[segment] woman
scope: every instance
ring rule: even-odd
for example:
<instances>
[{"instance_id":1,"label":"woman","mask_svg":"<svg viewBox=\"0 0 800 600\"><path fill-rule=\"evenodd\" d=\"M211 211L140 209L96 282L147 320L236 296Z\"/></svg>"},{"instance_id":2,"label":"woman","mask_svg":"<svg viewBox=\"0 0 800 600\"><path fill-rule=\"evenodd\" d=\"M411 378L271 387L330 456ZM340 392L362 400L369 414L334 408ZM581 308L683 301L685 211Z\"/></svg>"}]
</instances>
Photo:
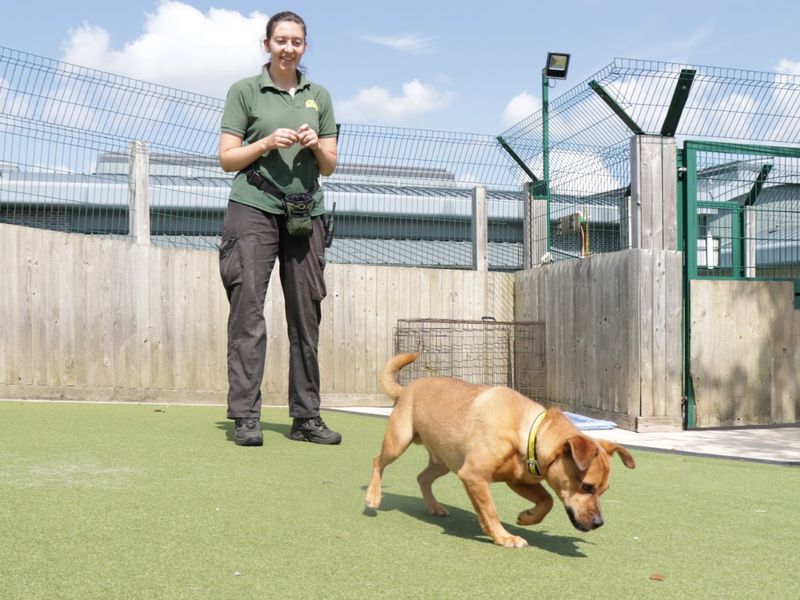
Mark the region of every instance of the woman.
<instances>
[{"instance_id":1,"label":"woman","mask_svg":"<svg viewBox=\"0 0 800 600\"><path fill-rule=\"evenodd\" d=\"M235 420L235 443L247 446L264 444L260 423L261 394L267 335L263 309L270 276L277 258L284 295L290 351L288 402L293 422L290 439L326 444L340 444L342 435L329 429L319 415L319 395L318 336L321 313L320 303L326 294L324 278L324 203L317 176L333 174L337 160L336 126L329 93L323 87L308 80L300 69L300 61L306 49L306 25L300 17L291 12L281 12L268 19L264 47L271 58L260 74L237 82L229 90L221 124L219 159L224 172L238 171L233 181L220 244L220 271L230 305L228 325L228 418Z\"/></svg>"}]
</instances>

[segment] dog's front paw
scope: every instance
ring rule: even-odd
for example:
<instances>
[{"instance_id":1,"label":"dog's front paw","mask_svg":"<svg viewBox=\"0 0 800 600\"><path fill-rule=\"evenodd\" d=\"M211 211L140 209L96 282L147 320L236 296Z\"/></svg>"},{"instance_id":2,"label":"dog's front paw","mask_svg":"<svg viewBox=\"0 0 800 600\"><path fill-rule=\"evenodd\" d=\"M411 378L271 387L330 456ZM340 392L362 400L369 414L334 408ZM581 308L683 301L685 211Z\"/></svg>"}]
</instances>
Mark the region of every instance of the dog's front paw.
<instances>
[{"instance_id":1,"label":"dog's front paw","mask_svg":"<svg viewBox=\"0 0 800 600\"><path fill-rule=\"evenodd\" d=\"M500 538L495 540L495 543L504 547L515 548L520 548L527 547L528 545L527 541L521 537L512 535L509 534Z\"/></svg>"},{"instance_id":2,"label":"dog's front paw","mask_svg":"<svg viewBox=\"0 0 800 600\"><path fill-rule=\"evenodd\" d=\"M535 509L531 509L520 512L518 516L517 524L521 525L526 526L537 524L542 521L544 515L538 514Z\"/></svg>"},{"instance_id":3,"label":"dog's front paw","mask_svg":"<svg viewBox=\"0 0 800 600\"><path fill-rule=\"evenodd\" d=\"M445 517L449 516L449 512L441 505L437 502L427 506L427 510L429 515L439 517Z\"/></svg>"},{"instance_id":4,"label":"dog's front paw","mask_svg":"<svg viewBox=\"0 0 800 600\"><path fill-rule=\"evenodd\" d=\"M365 501L368 508L374 509L378 509L380 505L382 497L380 489L375 490L371 485L366 492Z\"/></svg>"}]
</instances>

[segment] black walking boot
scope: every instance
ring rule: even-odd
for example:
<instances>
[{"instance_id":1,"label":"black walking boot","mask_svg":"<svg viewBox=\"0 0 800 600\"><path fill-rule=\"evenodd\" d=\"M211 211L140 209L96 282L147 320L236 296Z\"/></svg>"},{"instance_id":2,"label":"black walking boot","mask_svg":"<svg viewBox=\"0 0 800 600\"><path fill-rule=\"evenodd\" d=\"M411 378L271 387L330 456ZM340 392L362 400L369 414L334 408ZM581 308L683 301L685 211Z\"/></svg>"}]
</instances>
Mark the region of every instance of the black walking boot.
<instances>
[{"instance_id":1,"label":"black walking boot","mask_svg":"<svg viewBox=\"0 0 800 600\"><path fill-rule=\"evenodd\" d=\"M236 445L245 446L263 446L263 436L259 418L255 417L242 417L235 419L235 433L234 437Z\"/></svg>"},{"instance_id":2,"label":"black walking boot","mask_svg":"<svg viewBox=\"0 0 800 600\"><path fill-rule=\"evenodd\" d=\"M337 432L330 430L320 416L308 418L294 418L290 438L296 441L308 441L313 443L334 445L341 443L342 439L341 435Z\"/></svg>"}]
</instances>

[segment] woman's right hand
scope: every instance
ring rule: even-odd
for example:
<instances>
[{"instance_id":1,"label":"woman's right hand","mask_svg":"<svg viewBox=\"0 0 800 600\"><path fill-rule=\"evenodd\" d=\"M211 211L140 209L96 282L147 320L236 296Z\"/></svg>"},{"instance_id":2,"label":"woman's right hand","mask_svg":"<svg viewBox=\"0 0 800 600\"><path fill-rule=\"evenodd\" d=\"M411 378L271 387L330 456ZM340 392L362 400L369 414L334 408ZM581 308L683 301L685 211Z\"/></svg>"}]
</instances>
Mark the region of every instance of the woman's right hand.
<instances>
[{"instance_id":1,"label":"woman's right hand","mask_svg":"<svg viewBox=\"0 0 800 600\"><path fill-rule=\"evenodd\" d=\"M285 128L279 128L264 139L267 147L264 153L265 153L277 148L286 148L290 147L299 141L299 137L297 132L291 129Z\"/></svg>"}]
</instances>

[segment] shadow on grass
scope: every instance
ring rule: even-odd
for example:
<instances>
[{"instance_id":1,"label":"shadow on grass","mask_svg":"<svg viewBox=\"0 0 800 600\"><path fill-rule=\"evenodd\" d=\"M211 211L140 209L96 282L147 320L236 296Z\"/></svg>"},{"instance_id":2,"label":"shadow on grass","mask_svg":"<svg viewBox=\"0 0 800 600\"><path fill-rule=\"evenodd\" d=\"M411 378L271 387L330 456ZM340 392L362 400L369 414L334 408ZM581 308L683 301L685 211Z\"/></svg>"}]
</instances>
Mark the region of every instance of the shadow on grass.
<instances>
[{"instance_id":1,"label":"shadow on grass","mask_svg":"<svg viewBox=\"0 0 800 600\"><path fill-rule=\"evenodd\" d=\"M436 517L427 513L420 497L415 497L383 492L381 507L377 510L366 507L363 512L364 516L375 517L381 512L396 510L424 522L441 527L444 534L485 543L493 543L491 539L483 533L478 524L477 516L473 512L451 506L445 506L449 513L448 517ZM577 544L591 543L582 538L550 535L546 533L503 523L503 527L510 533L521 537L527 541L529 545L566 557L586 557Z\"/></svg>"},{"instance_id":2,"label":"shadow on grass","mask_svg":"<svg viewBox=\"0 0 800 600\"><path fill-rule=\"evenodd\" d=\"M234 438L235 424L233 420L228 420L224 421L218 421L216 424L217 429L225 432L227 441L233 442Z\"/></svg>"},{"instance_id":3,"label":"shadow on grass","mask_svg":"<svg viewBox=\"0 0 800 600\"><path fill-rule=\"evenodd\" d=\"M272 431L280 434L288 438L291 431L291 426L287 424L277 423L270 423L261 421L262 431ZM223 421L219 421L215 424L217 428L225 433L227 441L233 442L234 440L235 425L233 420L227 420Z\"/></svg>"}]
</instances>

